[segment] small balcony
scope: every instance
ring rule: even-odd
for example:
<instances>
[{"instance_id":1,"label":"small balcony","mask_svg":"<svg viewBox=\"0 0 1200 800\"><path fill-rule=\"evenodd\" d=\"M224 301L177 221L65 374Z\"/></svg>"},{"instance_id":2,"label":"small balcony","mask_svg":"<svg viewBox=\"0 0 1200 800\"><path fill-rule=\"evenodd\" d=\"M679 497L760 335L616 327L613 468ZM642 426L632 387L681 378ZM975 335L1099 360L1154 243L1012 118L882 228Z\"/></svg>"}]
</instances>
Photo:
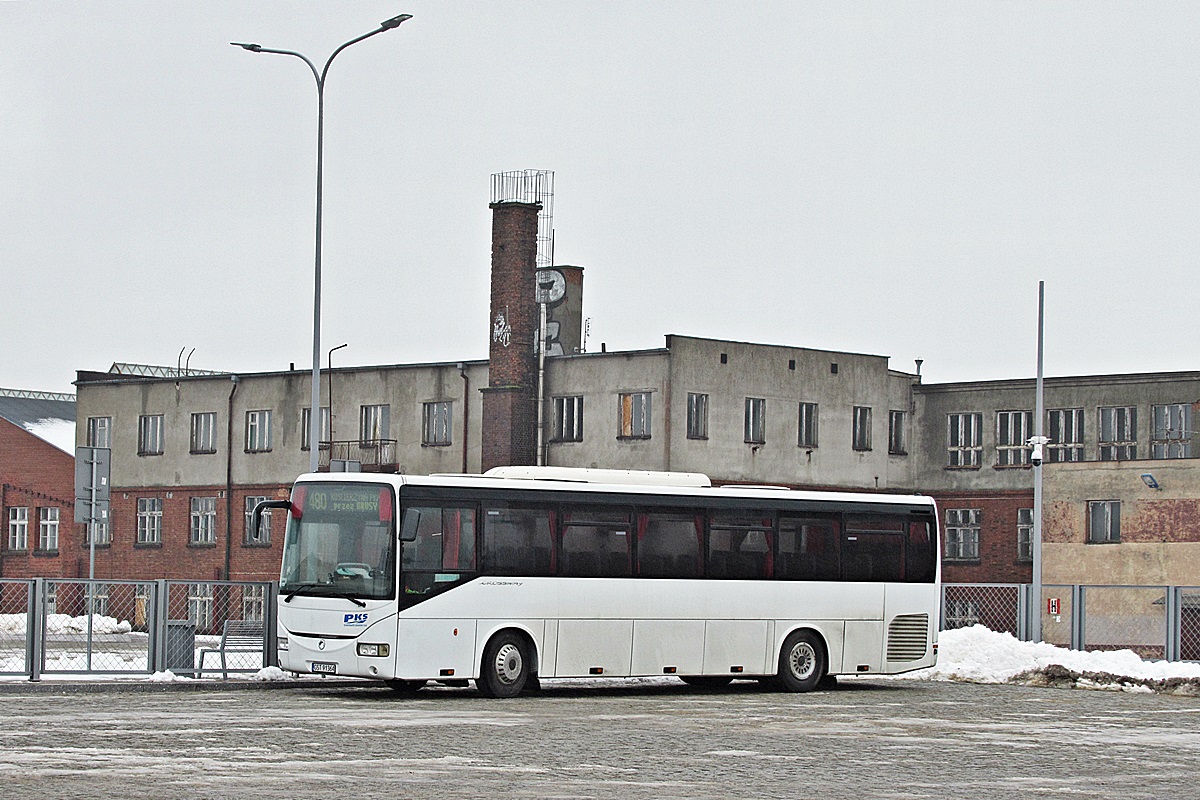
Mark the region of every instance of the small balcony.
<instances>
[{"instance_id":1,"label":"small balcony","mask_svg":"<svg viewBox=\"0 0 1200 800\"><path fill-rule=\"evenodd\" d=\"M363 472L398 472L397 455L397 439L376 439L371 440L326 441L320 442L318 467L319 471L329 471L331 460L355 461L360 463Z\"/></svg>"}]
</instances>

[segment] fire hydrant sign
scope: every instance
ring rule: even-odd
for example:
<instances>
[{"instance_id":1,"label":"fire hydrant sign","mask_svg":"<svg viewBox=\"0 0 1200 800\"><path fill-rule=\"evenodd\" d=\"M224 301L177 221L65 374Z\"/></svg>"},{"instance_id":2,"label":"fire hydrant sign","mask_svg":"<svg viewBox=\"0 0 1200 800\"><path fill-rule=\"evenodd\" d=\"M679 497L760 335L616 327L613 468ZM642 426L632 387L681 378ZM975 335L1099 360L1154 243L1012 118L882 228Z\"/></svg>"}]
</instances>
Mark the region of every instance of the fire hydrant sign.
<instances>
[{"instance_id":1,"label":"fire hydrant sign","mask_svg":"<svg viewBox=\"0 0 1200 800\"><path fill-rule=\"evenodd\" d=\"M1056 615L1060 614L1060 598L1049 598L1047 602L1047 613L1051 615Z\"/></svg>"}]
</instances>

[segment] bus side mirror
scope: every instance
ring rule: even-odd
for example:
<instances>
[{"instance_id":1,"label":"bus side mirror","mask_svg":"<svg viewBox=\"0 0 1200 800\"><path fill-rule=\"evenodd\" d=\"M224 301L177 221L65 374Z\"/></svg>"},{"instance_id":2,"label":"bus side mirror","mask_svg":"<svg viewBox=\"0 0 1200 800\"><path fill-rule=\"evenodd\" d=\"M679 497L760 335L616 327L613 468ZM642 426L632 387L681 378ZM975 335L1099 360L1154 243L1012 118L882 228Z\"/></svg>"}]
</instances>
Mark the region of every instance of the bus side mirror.
<instances>
[{"instance_id":1,"label":"bus side mirror","mask_svg":"<svg viewBox=\"0 0 1200 800\"><path fill-rule=\"evenodd\" d=\"M416 541L421 513L415 509L407 509L404 513L400 535L400 539L407 542Z\"/></svg>"},{"instance_id":2,"label":"bus side mirror","mask_svg":"<svg viewBox=\"0 0 1200 800\"><path fill-rule=\"evenodd\" d=\"M265 501L257 503L252 512L252 528L255 538L258 539L261 526L261 517L265 510L273 508L289 509L295 518L300 518L300 513L299 509L294 507L290 500L276 500L274 501Z\"/></svg>"}]
</instances>

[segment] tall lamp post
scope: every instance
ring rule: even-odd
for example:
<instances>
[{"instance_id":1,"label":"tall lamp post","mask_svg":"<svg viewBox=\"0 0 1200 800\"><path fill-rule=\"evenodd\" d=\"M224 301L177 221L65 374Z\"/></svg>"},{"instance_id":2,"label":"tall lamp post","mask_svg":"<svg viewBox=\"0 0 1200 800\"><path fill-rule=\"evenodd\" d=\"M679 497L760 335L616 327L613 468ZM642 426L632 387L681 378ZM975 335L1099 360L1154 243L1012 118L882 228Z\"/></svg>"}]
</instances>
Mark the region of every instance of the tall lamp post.
<instances>
[{"instance_id":1,"label":"tall lamp post","mask_svg":"<svg viewBox=\"0 0 1200 800\"><path fill-rule=\"evenodd\" d=\"M315 241L314 300L313 323L313 358L309 433L310 455L309 472L316 472L318 468L320 436L320 359L322 219L323 161L323 96L326 76L333 59L345 49L374 35L397 28L402 23L413 17L408 14L402 14L382 22L378 28L344 43L334 50L320 71L308 57L296 51L268 48L252 43L230 42L250 52L287 55L299 58L307 64L316 80L318 99L318 123L317 146Z\"/></svg>"},{"instance_id":2,"label":"tall lamp post","mask_svg":"<svg viewBox=\"0 0 1200 800\"><path fill-rule=\"evenodd\" d=\"M334 406L332 386L333 386L332 375L332 353L341 349L348 347L348 343L344 343L330 349L327 354L328 388L328 394L330 401L330 427L329 434L331 445L331 452L330 456L332 460L333 423L333 412Z\"/></svg>"}]
</instances>

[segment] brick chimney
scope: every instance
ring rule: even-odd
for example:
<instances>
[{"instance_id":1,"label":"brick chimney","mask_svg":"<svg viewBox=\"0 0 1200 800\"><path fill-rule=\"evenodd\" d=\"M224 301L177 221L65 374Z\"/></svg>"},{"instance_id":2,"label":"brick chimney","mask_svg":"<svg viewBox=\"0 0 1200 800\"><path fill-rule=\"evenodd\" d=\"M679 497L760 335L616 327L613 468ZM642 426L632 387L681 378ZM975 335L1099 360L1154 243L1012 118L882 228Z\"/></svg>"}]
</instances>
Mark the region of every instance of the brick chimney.
<instances>
[{"instance_id":1,"label":"brick chimney","mask_svg":"<svg viewBox=\"0 0 1200 800\"><path fill-rule=\"evenodd\" d=\"M538 313L535 296L538 219L540 203L498 202L489 206L493 210L489 368L489 386L483 389L483 410L481 467L485 471L495 466L536 464L536 417L537 363L535 346L538 326Z\"/></svg>"}]
</instances>

